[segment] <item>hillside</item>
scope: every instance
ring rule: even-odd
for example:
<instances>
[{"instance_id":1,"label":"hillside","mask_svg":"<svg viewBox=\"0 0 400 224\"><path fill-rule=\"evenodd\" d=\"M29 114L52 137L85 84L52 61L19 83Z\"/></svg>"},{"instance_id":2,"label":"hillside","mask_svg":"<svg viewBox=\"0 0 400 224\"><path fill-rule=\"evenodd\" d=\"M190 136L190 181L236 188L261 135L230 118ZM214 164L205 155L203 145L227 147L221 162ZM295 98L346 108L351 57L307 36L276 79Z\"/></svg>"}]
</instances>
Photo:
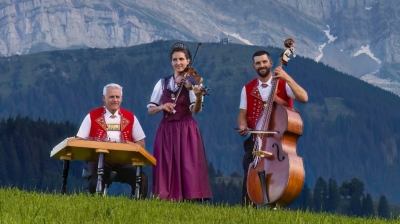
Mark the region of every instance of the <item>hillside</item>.
<instances>
[{"instance_id":1,"label":"hillside","mask_svg":"<svg viewBox=\"0 0 400 224\"><path fill-rule=\"evenodd\" d=\"M126 223L128 219L140 223L239 223L248 223L250 220L256 222L281 223L363 223L368 224L395 223L400 220L395 218L388 220L377 217L369 217L365 218L349 217L324 213L318 214L307 211L293 211L283 210L273 211L266 209L261 209L243 208L239 206L215 205L211 205L206 203L193 203L185 202L179 203L154 200L142 200L136 201L121 197L89 197L84 194L75 194L67 196L62 196L54 194L45 194L38 192L34 192L30 193L16 189L0 189L0 202L3 206L0 212L0 222L9 224L32 223L96 223L100 224L117 223Z\"/></svg>"},{"instance_id":2,"label":"hillside","mask_svg":"<svg viewBox=\"0 0 400 224\"><path fill-rule=\"evenodd\" d=\"M400 98L390 93L318 63L301 57L295 57L285 69L308 91L310 101L306 104L295 104L303 119L304 131L298 142L298 154L303 158L306 171L306 180L312 187L317 177L334 178L339 182L356 177L366 183L366 189L376 200L382 194L386 195L390 204L400 204L400 195L395 186L400 185L400 180L392 177L399 176L400 164L397 147L400 143L400 122L398 118ZM110 82L115 82L124 86L124 98L123 107L133 110L138 117L146 133L146 147L151 153L156 129L160 120L160 115L152 116L148 115L146 107L153 88L158 79L172 73L167 52L174 41L159 41L127 48L94 49L46 52L29 55L0 58L0 117L5 118L20 115L35 118L41 117L51 121L69 121L78 125L90 109L102 105L101 92L104 85ZM254 78L255 74L251 66L251 55L262 47L238 45L223 45L212 43L202 44L194 64L197 72L204 77L204 85L211 89L210 96L206 97L204 111L195 117L199 124L204 138L208 159L219 169L227 173L237 172L242 173L241 162L243 137L238 136L233 129L236 125L240 92L243 85ZM275 62L281 51L280 49L268 48ZM188 43L193 52L197 43ZM63 138L70 136L59 136Z\"/></svg>"}]
</instances>

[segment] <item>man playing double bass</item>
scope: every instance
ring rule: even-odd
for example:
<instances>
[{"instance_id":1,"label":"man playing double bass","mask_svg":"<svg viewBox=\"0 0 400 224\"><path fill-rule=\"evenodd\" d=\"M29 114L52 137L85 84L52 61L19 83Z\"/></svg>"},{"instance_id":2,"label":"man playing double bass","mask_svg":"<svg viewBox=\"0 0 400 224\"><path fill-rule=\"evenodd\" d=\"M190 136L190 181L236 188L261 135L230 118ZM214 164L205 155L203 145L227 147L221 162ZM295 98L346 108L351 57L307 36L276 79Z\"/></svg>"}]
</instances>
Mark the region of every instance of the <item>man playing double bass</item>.
<instances>
[{"instance_id":1,"label":"man playing double bass","mask_svg":"<svg viewBox=\"0 0 400 224\"><path fill-rule=\"evenodd\" d=\"M273 65L269 52L263 50L259 50L253 54L253 67L257 74L257 78L249 82L242 88L238 120L239 134L245 136L249 133L248 129L254 129L263 110L264 104L271 92L272 91L271 84L272 79L278 78L278 84L275 93L275 101L282 104L293 108L293 98L299 102L304 103L308 101L308 96L306 91L299 85L279 66L273 71L275 75L270 71ZM249 166L253 161L254 159L252 152L254 147L255 142L252 134L244 142L244 148L245 152L243 160L243 166L244 174L242 190L242 205L245 206L252 204L247 193L247 177Z\"/></svg>"}]
</instances>

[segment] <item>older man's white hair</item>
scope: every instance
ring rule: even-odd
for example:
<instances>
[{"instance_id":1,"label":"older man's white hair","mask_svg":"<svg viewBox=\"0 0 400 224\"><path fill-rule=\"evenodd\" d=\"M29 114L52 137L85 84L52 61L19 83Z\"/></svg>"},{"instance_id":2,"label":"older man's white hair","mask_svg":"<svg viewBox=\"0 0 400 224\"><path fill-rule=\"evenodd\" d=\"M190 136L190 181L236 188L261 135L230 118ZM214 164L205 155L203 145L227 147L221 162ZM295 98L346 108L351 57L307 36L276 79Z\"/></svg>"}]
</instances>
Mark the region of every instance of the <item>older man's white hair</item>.
<instances>
[{"instance_id":1,"label":"older man's white hair","mask_svg":"<svg viewBox=\"0 0 400 224\"><path fill-rule=\"evenodd\" d=\"M113 83L109 83L111 84L107 84L103 89L103 96L106 96L107 90L107 88L116 88L120 89L121 93L121 97L122 95L122 89L123 89L120 85Z\"/></svg>"}]
</instances>

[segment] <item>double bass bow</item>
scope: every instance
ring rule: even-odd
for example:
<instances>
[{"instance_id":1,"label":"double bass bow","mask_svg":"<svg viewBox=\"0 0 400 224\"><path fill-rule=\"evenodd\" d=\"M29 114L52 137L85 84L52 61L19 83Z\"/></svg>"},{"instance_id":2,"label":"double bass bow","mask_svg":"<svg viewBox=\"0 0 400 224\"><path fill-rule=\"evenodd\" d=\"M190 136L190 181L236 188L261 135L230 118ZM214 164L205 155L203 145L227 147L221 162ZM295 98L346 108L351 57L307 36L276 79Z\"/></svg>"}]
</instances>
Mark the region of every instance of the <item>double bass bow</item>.
<instances>
[{"instance_id":1,"label":"double bass bow","mask_svg":"<svg viewBox=\"0 0 400 224\"><path fill-rule=\"evenodd\" d=\"M247 182L247 189L250 200L257 205L286 206L292 203L300 194L304 184L305 171L302 158L297 155L296 148L297 140L301 136L303 129L303 123L300 114L295 110L287 106L276 100L275 94L278 86L278 78L273 78L271 83L272 89L265 106L256 124L255 128L258 132L253 133L255 144L253 150L254 161L249 166ZM291 54L295 57L294 51L295 44L293 39L287 38L284 43L286 49L282 52L278 66L287 65ZM261 133L266 131L266 134Z\"/></svg>"}]
</instances>

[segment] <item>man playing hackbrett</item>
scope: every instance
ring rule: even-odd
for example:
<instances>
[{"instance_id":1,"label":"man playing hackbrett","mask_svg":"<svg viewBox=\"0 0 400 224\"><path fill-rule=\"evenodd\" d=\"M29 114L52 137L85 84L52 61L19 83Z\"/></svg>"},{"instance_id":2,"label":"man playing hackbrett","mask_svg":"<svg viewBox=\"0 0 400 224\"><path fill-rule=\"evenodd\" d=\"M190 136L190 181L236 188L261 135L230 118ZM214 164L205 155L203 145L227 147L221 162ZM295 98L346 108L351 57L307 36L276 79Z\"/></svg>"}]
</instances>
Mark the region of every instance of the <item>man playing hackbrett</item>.
<instances>
[{"instance_id":1,"label":"man playing hackbrett","mask_svg":"<svg viewBox=\"0 0 400 224\"><path fill-rule=\"evenodd\" d=\"M293 108L292 98L303 103L308 102L308 96L306 91L299 85L279 66L274 71L275 75L273 77L271 70L273 63L268 52L261 50L253 53L253 67L257 74L257 78L253 80L244 86L241 93L240 107L238 118L239 134L245 136L249 133L248 129L255 129L260 114L263 110L264 103L268 98L272 91L271 84L272 78L278 78L277 95L276 99L284 104ZM254 160L252 152L254 147L255 142L253 137L251 134L250 137L245 140L244 145L245 154L243 160L243 164L244 176L242 190L242 204L245 205L250 204L250 200L247 194L247 177L249 166Z\"/></svg>"},{"instance_id":2,"label":"man playing hackbrett","mask_svg":"<svg viewBox=\"0 0 400 224\"><path fill-rule=\"evenodd\" d=\"M100 141L123 142L133 142L138 144L144 148L145 144L145 135L139 122L135 115L131 112L120 107L122 100L122 86L113 83L106 85L103 89L103 94L102 98L105 106L93 110L84 118L76 137ZM109 186L113 180L108 179L112 171L116 172L115 182L128 183L132 189L132 197L135 191L136 168L130 164L118 164L104 163L104 182ZM97 185L97 176L98 162L88 162L86 168L91 175L88 177L89 184L88 188L90 193L95 193ZM142 183L140 195L143 197L147 197L148 180L146 174L142 171Z\"/></svg>"}]
</instances>

